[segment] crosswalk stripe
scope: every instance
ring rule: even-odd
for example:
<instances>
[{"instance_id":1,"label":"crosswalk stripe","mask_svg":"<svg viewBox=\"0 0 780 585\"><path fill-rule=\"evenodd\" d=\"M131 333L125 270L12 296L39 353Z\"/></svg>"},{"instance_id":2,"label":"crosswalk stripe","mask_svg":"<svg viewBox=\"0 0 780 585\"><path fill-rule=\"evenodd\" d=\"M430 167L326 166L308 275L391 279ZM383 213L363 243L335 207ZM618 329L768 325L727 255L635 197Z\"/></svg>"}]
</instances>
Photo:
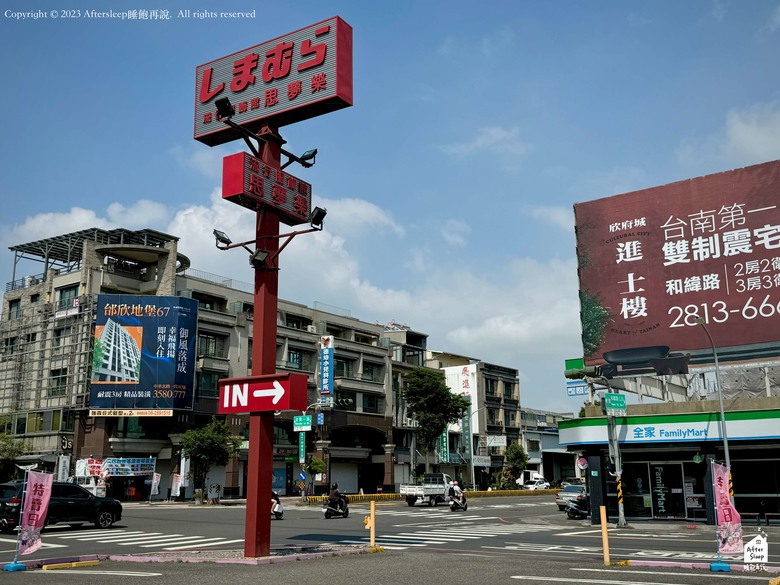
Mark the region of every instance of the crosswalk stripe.
<instances>
[{"instance_id":1,"label":"crosswalk stripe","mask_svg":"<svg viewBox=\"0 0 780 585\"><path fill-rule=\"evenodd\" d=\"M185 548L192 547L195 545L204 545L207 543L211 543L206 546L210 546L214 544L222 544L223 538L216 537L214 538L194 537L189 539L174 539L168 542L150 543L152 544L141 545L142 548L164 548L167 550L171 550L167 545L177 544ZM219 542L213 542L215 541L221 541Z\"/></svg>"},{"instance_id":2,"label":"crosswalk stripe","mask_svg":"<svg viewBox=\"0 0 780 585\"><path fill-rule=\"evenodd\" d=\"M146 534L142 531L121 531L111 530L109 531L104 530L100 531L80 532L74 534L61 535L52 533L51 536L65 540L73 539L78 540L88 540L93 538L117 536L128 536ZM148 533L151 534L162 534L160 533Z\"/></svg>"}]
</instances>

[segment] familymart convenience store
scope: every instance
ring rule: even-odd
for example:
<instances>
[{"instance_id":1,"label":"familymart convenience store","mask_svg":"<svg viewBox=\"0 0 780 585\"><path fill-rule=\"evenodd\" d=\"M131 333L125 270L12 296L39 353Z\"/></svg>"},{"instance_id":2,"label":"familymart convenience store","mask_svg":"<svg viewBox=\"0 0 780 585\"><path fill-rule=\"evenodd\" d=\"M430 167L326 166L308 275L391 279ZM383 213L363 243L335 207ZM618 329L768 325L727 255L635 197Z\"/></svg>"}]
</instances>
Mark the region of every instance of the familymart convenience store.
<instances>
[{"instance_id":1,"label":"familymart convenience store","mask_svg":"<svg viewBox=\"0 0 780 585\"><path fill-rule=\"evenodd\" d=\"M708 461L714 459L723 463L725 458L718 411L643 415L633 416L629 409L629 416L616 418L616 436L623 462L622 475L625 516L632 519L712 519L712 489ZM726 412L726 425L736 507L741 514L780 514L780 409L766 410L747 410ZM569 450L582 453L588 460L587 477L592 484L592 493L606 493L608 514L617 514L617 487L611 472L609 455L608 428L606 416L559 421L560 443Z\"/></svg>"}]
</instances>

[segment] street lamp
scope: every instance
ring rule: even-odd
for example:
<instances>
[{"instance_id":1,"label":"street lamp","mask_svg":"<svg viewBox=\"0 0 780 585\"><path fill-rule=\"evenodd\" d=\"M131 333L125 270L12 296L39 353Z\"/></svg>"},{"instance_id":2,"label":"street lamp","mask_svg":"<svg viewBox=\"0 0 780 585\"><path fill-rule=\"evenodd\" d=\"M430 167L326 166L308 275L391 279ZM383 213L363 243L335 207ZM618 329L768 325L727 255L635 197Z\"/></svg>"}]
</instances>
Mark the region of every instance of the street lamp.
<instances>
[{"instance_id":1,"label":"street lamp","mask_svg":"<svg viewBox=\"0 0 780 585\"><path fill-rule=\"evenodd\" d=\"M718 394L720 413L719 424L719 428L724 444L725 461L730 482L731 473L730 458L726 425L723 401L722 388L717 350L712 337L703 319L699 317L695 317L694 322L702 327L710 342L713 354L717 388Z\"/></svg>"},{"instance_id":2,"label":"street lamp","mask_svg":"<svg viewBox=\"0 0 780 585\"><path fill-rule=\"evenodd\" d=\"M476 490L476 481L475 468L474 457L475 455L473 445L473 433L471 430L474 426L470 424L470 435L467 439L472 442L471 457L470 463L471 465L471 470L472 488ZM471 414L470 412L470 419L476 414L480 411L486 409L487 405L475 409Z\"/></svg>"}]
</instances>

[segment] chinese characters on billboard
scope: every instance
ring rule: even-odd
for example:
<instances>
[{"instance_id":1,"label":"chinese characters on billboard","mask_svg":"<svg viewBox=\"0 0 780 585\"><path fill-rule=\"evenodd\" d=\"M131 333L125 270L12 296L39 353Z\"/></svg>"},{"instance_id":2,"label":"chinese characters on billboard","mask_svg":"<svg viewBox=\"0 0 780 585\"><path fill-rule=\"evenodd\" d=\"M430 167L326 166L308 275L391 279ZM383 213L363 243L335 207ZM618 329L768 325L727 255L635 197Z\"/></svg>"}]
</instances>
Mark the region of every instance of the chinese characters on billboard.
<instances>
[{"instance_id":1,"label":"chinese characters on billboard","mask_svg":"<svg viewBox=\"0 0 780 585\"><path fill-rule=\"evenodd\" d=\"M333 336L321 336L320 341L319 368L319 378L320 394L324 397L330 397L334 392L334 341Z\"/></svg>"},{"instance_id":2,"label":"chinese characters on billboard","mask_svg":"<svg viewBox=\"0 0 780 585\"><path fill-rule=\"evenodd\" d=\"M780 344L780 197L780 160L575 205L583 345L586 365L603 363L603 353L611 350L660 345L675 351L708 350L710 345L697 320L702 319L722 347Z\"/></svg>"},{"instance_id":3,"label":"chinese characters on billboard","mask_svg":"<svg viewBox=\"0 0 780 585\"><path fill-rule=\"evenodd\" d=\"M197 323L197 300L178 297L132 295L99 295L93 353L93 368L90 398L90 416L172 416L174 409L192 409Z\"/></svg>"},{"instance_id":4,"label":"chinese characters on billboard","mask_svg":"<svg viewBox=\"0 0 780 585\"><path fill-rule=\"evenodd\" d=\"M216 99L227 97L235 109L234 122L253 132L259 131L263 121L280 126L300 121L352 105L352 28L337 16L275 39L245 49L197 67L196 72L194 138L211 146L225 143L237 137L236 131L225 125L219 118L214 103Z\"/></svg>"},{"instance_id":5,"label":"chinese characters on billboard","mask_svg":"<svg viewBox=\"0 0 780 585\"><path fill-rule=\"evenodd\" d=\"M27 474L23 506L18 543L18 553L23 555L33 553L42 547L41 532L44 526L51 496L53 481L53 475L48 473L29 471Z\"/></svg>"},{"instance_id":6,"label":"chinese characters on billboard","mask_svg":"<svg viewBox=\"0 0 780 585\"><path fill-rule=\"evenodd\" d=\"M271 206L279 212L281 220L288 225L295 225L309 221L310 216L312 188L311 184L299 179L288 173L265 164L259 159L244 152L228 156L223 159L223 179L222 198L252 210L258 209L259 205Z\"/></svg>"}]
</instances>

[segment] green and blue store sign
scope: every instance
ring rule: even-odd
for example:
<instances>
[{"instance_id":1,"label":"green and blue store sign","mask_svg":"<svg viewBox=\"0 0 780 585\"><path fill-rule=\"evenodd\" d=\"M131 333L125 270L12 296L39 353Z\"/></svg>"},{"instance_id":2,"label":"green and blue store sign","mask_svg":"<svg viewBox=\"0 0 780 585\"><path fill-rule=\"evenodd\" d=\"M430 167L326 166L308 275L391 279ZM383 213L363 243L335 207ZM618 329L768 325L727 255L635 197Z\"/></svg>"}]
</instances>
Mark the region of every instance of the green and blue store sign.
<instances>
[{"instance_id":1,"label":"green and blue store sign","mask_svg":"<svg viewBox=\"0 0 780 585\"><path fill-rule=\"evenodd\" d=\"M618 441L622 444L644 444L688 442L722 441L719 422L720 416L717 412L661 415L647 415L620 417L615 417ZM751 440L780 440L780 410L757 410L753 411L725 412L728 441ZM608 430L606 417L573 419L559 422L559 441L561 445L569 446L608 443Z\"/></svg>"}]
</instances>

